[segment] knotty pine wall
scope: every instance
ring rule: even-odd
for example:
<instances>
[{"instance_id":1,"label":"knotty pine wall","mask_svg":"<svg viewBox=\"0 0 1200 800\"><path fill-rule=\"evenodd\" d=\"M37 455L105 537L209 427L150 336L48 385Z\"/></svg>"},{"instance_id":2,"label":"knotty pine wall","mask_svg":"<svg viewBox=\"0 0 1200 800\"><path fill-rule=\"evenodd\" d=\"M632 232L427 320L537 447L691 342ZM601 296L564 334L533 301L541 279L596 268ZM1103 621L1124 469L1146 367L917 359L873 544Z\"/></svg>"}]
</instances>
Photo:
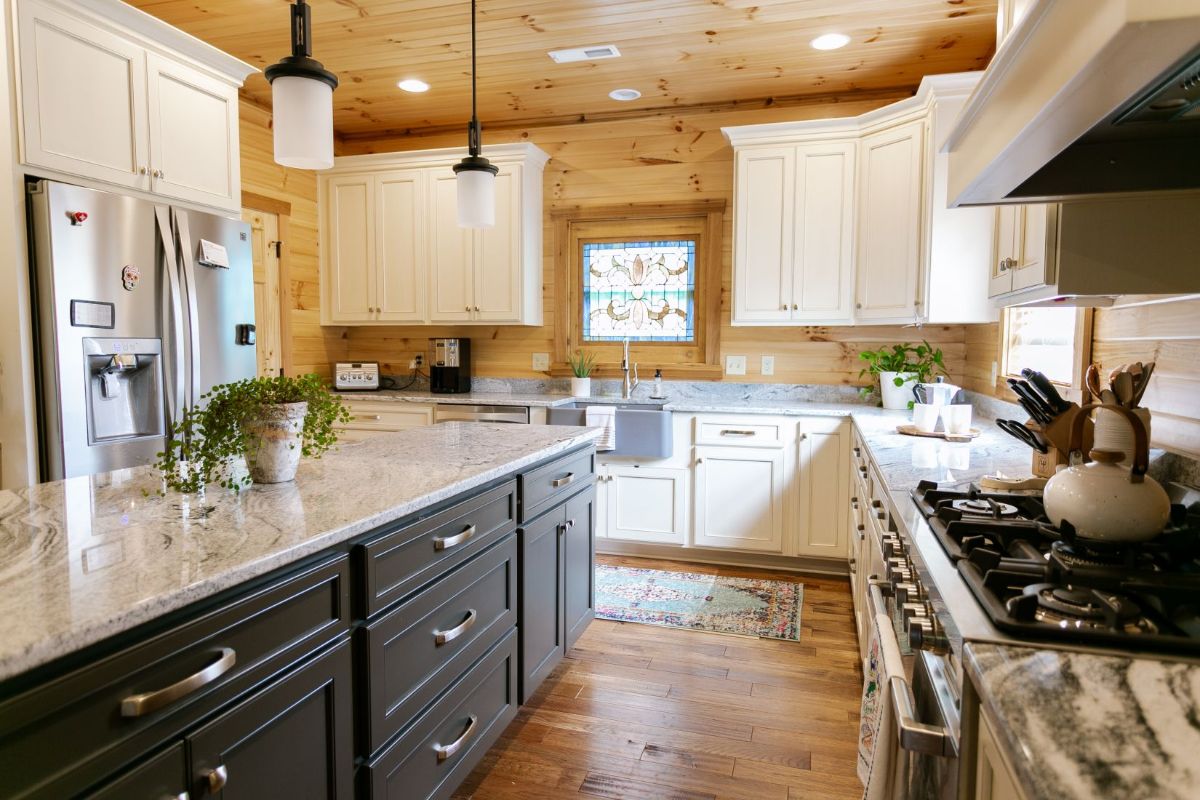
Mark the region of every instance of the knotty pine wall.
<instances>
[{"instance_id":1,"label":"knotty pine wall","mask_svg":"<svg viewBox=\"0 0 1200 800\"><path fill-rule=\"evenodd\" d=\"M544 321L543 327L354 327L346 329L348 357L381 361L389 371L405 373L412 354L425 351L430 336L471 336L476 375L500 377L546 377L530 368L532 353L553 353L553 322L558 293L554 284L554 241L548 214L556 208L634 202L673 202L716 197L727 201L723 256L721 354L747 355L749 374L726 380L824 384L859 384L859 350L885 343L926 338L944 348L951 373L957 375L963 363L963 326L931 326L919 331L901 326L738 328L730 326L733 177L733 152L719 130L722 126L855 115L897 98L679 115L659 114L643 118L483 132L486 143L531 141L552 155L545 172ZM462 146L466 131L436 136L343 141L338 144L341 155ZM775 376L760 375L760 355L775 355ZM654 374L643 357L642 378Z\"/></svg>"}]
</instances>

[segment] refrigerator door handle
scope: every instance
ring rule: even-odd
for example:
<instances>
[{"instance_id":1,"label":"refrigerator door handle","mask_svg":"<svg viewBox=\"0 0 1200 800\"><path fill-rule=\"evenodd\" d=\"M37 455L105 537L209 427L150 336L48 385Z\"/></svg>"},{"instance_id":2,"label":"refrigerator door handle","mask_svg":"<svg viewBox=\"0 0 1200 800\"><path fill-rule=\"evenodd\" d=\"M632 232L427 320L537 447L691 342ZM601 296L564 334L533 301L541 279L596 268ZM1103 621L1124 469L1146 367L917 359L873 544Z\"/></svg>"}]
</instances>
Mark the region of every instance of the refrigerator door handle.
<instances>
[{"instance_id":1,"label":"refrigerator door handle","mask_svg":"<svg viewBox=\"0 0 1200 800\"><path fill-rule=\"evenodd\" d=\"M168 206L155 205L155 215L160 239L163 246L165 285L162 295L164 326L166 318L170 317L169 351L171 355L171 368L166 380L168 414L172 424L179 420L185 396L185 389L183 309L178 263Z\"/></svg>"},{"instance_id":2,"label":"refrigerator door handle","mask_svg":"<svg viewBox=\"0 0 1200 800\"><path fill-rule=\"evenodd\" d=\"M200 351L199 321L197 301L197 289L193 251L187 212L179 209L172 209L179 239L179 248L188 305L189 332L189 343L191 355L188 388L190 405L199 405L201 368Z\"/></svg>"}]
</instances>

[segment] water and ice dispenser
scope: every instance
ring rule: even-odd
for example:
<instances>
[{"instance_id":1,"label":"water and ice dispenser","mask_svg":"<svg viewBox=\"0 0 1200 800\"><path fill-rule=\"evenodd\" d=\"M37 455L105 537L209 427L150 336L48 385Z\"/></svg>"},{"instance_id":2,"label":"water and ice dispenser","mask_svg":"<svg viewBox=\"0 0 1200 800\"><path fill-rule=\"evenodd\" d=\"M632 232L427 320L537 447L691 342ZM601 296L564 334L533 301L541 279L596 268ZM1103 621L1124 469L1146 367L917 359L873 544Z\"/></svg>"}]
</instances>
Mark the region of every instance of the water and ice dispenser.
<instances>
[{"instance_id":1,"label":"water and ice dispenser","mask_svg":"<svg viewBox=\"0 0 1200 800\"><path fill-rule=\"evenodd\" d=\"M156 339L83 338L85 360L89 445L145 437L159 437L164 435L163 371L161 341Z\"/></svg>"}]
</instances>

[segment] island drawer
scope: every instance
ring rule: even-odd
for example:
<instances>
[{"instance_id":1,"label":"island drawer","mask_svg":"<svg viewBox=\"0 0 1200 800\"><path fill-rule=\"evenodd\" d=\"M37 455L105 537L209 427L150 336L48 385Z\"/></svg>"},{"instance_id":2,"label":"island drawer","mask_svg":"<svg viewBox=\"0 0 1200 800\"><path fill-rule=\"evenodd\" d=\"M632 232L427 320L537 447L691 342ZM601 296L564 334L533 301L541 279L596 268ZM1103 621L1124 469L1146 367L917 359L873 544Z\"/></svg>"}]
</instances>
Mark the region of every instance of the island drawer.
<instances>
[{"instance_id":1,"label":"island drawer","mask_svg":"<svg viewBox=\"0 0 1200 800\"><path fill-rule=\"evenodd\" d=\"M519 476L521 495L519 521L523 523L558 504L569 495L588 485L592 481L595 471L595 450L590 448L572 453Z\"/></svg>"},{"instance_id":2,"label":"island drawer","mask_svg":"<svg viewBox=\"0 0 1200 800\"><path fill-rule=\"evenodd\" d=\"M238 597L141 642L0 703L0 775L4 775L5 797L62 797L76 793L170 739L194 723L350 629L349 561L343 554Z\"/></svg>"},{"instance_id":3,"label":"island drawer","mask_svg":"<svg viewBox=\"0 0 1200 800\"><path fill-rule=\"evenodd\" d=\"M364 577L363 616L370 616L481 552L516 528L516 481L509 481L504 484L422 520L410 523L372 539L356 548Z\"/></svg>"},{"instance_id":4,"label":"island drawer","mask_svg":"<svg viewBox=\"0 0 1200 800\"><path fill-rule=\"evenodd\" d=\"M517 545L515 532L442 579L358 631L366 663L363 697L367 704L365 715L368 725L368 753L375 751L464 673L466 668L486 652L494 643L517 624Z\"/></svg>"},{"instance_id":5,"label":"island drawer","mask_svg":"<svg viewBox=\"0 0 1200 800\"><path fill-rule=\"evenodd\" d=\"M423 800L448 798L482 758L517 713L517 634L513 629L478 662L445 694L390 745L362 768L365 786L364 795L375 800Z\"/></svg>"}]
</instances>

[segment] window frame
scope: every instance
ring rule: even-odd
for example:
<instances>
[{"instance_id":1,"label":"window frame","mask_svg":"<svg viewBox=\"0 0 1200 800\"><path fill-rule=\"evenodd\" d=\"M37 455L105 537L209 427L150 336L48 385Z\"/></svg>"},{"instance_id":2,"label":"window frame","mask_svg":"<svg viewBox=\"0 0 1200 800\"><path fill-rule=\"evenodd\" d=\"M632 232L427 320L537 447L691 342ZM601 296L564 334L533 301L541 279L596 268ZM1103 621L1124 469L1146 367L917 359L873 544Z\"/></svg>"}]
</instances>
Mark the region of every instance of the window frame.
<instances>
[{"instance_id":1,"label":"window frame","mask_svg":"<svg viewBox=\"0 0 1200 800\"><path fill-rule=\"evenodd\" d=\"M1086 368L1091 361L1091 350L1094 309L1085 307L1075 307L1076 313L1073 341L1072 375L1069 383L1051 379L1052 384L1059 388L1066 398L1078 402L1083 402L1085 389L1083 385ZM1010 306L1002 309L999 334L999 366L997 378L997 388L1003 391L1005 397L1016 398L1007 383L1008 378L1024 379L1021 373L1010 370L1009 355L1011 313L1027 307L1021 306Z\"/></svg>"}]
</instances>

